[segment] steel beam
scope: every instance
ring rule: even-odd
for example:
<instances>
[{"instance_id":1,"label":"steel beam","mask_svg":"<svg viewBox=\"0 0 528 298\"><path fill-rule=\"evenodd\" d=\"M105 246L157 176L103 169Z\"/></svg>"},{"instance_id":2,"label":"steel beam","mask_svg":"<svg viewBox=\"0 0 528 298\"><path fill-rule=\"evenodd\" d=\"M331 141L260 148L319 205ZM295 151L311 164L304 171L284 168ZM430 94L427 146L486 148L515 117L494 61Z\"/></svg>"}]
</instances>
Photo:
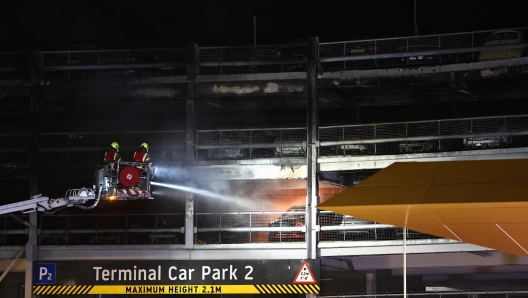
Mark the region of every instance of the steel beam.
<instances>
[{"instance_id":1,"label":"steel beam","mask_svg":"<svg viewBox=\"0 0 528 298\"><path fill-rule=\"evenodd\" d=\"M361 70L344 70L323 72L319 80L324 81L328 80L331 82L337 79L341 79L345 80L353 78L374 78L391 77L396 78L408 76L428 75L435 74L444 73L448 74L452 72L470 71L494 68L511 67L519 66L528 64L528 57L522 57L518 58L506 59L487 61L455 64L428 66L422 66L418 65L410 67L400 67L379 69Z\"/></svg>"},{"instance_id":2,"label":"steel beam","mask_svg":"<svg viewBox=\"0 0 528 298\"><path fill-rule=\"evenodd\" d=\"M307 76L305 72L295 72L289 73L266 73L244 74L235 74L213 75L201 75L197 76L196 81L197 83L218 82L243 81L269 81L292 80L306 80Z\"/></svg>"},{"instance_id":3,"label":"steel beam","mask_svg":"<svg viewBox=\"0 0 528 298\"><path fill-rule=\"evenodd\" d=\"M320 58L321 63L330 62L356 61L361 60L382 59L395 58L409 57L418 56L425 56L438 55L451 54L466 53L486 51L491 51L528 48L528 43L520 43L516 44L508 44L488 46L468 47L464 48L444 49L435 50L419 51L402 52L381 54L368 54L352 56L346 56L332 57Z\"/></svg>"},{"instance_id":4,"label":"steel beam","mask_svg":"<svg viewBox=\"0 0 528 298\"><path fill-rule=\"evenodd\" d=\"M306 179L307 175L307 165L295 165L291 166L287 165L271 165L265 164L263 165L231 165L209 166L203 166L194 168L195 176L200 177L201 180L255 180L278 179Z\"/></svg>"},{"instance_id":5,"label":"steel beam","mask_svg":"<svg viewBox=\"0 0 528 298\"><path fill-rule=\"evenodd\" d=\"M453 272L453 268L461 268L464 272L479 271L475 268L488 267L513 266L525 269L528 264L528 258L517 256L502 252L486 249L490 254L483 256L474 253L470 250L466 251L447 251L443 252L439 251L433 254L425 254L421 253L408 255L408 260L409 268L412 268L414 272L422 271L422 274L433 273L443 273L442 269L446 269ZM356 270L392 270L401 271L402 259L400 250L400 254L390 255L377 255L363 256L357 255L349 258L353 264ZM454 248L459 245L453 245Z\"/></svg>"},{"instance_id":6,"label":"steel beam","mask_svg":"<svg viewBox=\"0 0 528 298\"><path fill-rule=\"evenodd\" d=\"M187 44L187 72L186 123L186 131L185 135L186 141L185 162L185 166L189 168L194 167L195 159L195 133L196 129L195 110L195 81L198 71L197 67L198 59L198 48L196 44ZM190 249L194 247L194 225L195 207L194 194L190 192L185 192L186 203L185 208L185 248ZM188 187L195 187L195 181L194 177L190 177L186 183Z\"/></svg>"},{"instance_id":7,"label":"steel beam","mask_svg":"<svg viewBox=\"0 0 528 298\"><path fill-rule=\"evenodd\" d=\"M30 56L31 78L30 76L31 86L31 95L30 99L31 105L30 121L31 125L30 167L30 184L29 195L32 196L38 195L39 161L40 133L40 113L39 115L40 93L41 89L40 82L42 75L42 55L40 51L33 51ZM29 239L26 245L26 257L25 280L25 298L29 298L34 297L32 293L33 273L33 262L37 260L37 212L32 212L29 216Z\"/></svg>"},{"instance_id":8,"label":"steel beam","mask_svg":"<svg viewBox=\"0 0 528 298\"><path fill-rule=\"evenodd\" d=\"M432 153L418 153L391 155L335 157L319 157L318 161L320 167L320 171L337 171L356 170L379 169L385 168L395 162L421 162L467 160L486 160L509 159L517 159L528 158L528 148L510 148L506 149L494 149L482 150L460 151Z\"/></svg>"},{"instance_id":9,"label":"steel beam","mask_svg":"<svg viewBox=\"0 0 528 298\"><path fill-rule=\"evenodd\" d=\"M307 80L307 148L307 187L306 210L306 228L307 258L312 259L317 259L317 234L318 230L317 221L317 211L316 207L319 203L319 193L317 167L317 155L319 119L319 113L317 89L317 77L319 58L319 41L318 37L309 37L307 41L308 47Z\"/></svg>"},{"instance_id":10,"label":"steel beam","mask_svg":"<svg viewBox=\"0 0 528 298\"><path fill-rule=\"evenodd\" d=\"M341 242L339 243L335 242L319 243L318 247L320 252L320 257L342 256L397 255L400 261L401 268L402 256L401 258L403 241L399 240L392 240L390 241L367 241ZM429 239L427 240L408 240L407 245L407 253L412 254L434 254L442 252L459 252L463 251L467 252L478 251L476 252L487 251L494 251L491 249L471 244L462 243L443 239L433 240Z\"/></svg>"},{"instance_id":11,"label":"steel beam","mask_svg":"<svg viewBox=\"0 0 528 298\"><path fill-rule=\"evenodd\" d=\"M276 244L245 244L213 245L205 245L195 246L194 249L186 249L184 245L130 245L126 246L122 245L92 246L39 246L39 261L56 260L164 260L218 260L241 259L298 259L306 250L306 245L303 243L282 244L278 243Z\"/></svg>"},{"instance_id":12,"label":"steel beam","mask_svg":"<svg viewBox=\"0 0 528 298\"><path fill-rule=\"evenodd\" d=\"M47 99L87 100L90 99L99 100L104 99L106 100L114 98L137 99L149 98L150 99L168 99L173 100L176 98L184 98L185 94L185 85L183 84L174 83L174 84L140 85L105 87L75 87L67 88L52 86L43 87L42 92L42 98Z\"/></svg>"}]
</instances>

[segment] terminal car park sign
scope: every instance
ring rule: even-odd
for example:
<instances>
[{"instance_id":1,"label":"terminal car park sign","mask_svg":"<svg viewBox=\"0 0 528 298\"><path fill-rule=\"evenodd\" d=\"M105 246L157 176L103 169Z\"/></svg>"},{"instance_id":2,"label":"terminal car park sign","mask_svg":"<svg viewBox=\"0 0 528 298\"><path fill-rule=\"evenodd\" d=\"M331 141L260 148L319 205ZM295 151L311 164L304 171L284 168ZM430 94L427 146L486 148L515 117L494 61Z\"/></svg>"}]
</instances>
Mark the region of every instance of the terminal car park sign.
<instances>
[{"instance_id":1,"label":"terminal car park sign","mask_svg":"<svg viewBox=\"0 0 528 298\"><path fill-rule=\"evenodd\" d=\"M320 278L320 260L304 260L264 260L180 261L176 260L114 261L52 261L35 263L33 293L35 295L94 294L319 294L320 290L319 282Z\"/></svg>"}]
</instances>

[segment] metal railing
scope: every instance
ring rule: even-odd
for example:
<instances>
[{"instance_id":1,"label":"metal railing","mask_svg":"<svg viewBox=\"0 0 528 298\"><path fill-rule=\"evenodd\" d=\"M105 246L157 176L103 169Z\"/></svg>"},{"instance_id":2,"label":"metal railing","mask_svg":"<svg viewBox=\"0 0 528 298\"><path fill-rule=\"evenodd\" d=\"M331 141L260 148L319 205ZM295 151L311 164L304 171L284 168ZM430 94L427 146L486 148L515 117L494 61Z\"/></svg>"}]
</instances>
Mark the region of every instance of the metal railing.
<instances>
[{"instance_id":1,"label":"metal railing","mask_svg":"<svg viewBox=\"0 0 528 298\"><path fill-rule=\"evenodd\" d=\"M519 115L515 116L506 116L451 119L428 121L402 122L390 123L325 127L319 128L319 136L320 142L319 155L324 156L392 154L424 152L434 152L503 147L521 147L528 146L527 142L522 137L528 135L528 115Z\"/></svg>"},{"instance_id":2,"label":"metal railing","mask_svg":"<svg viewBox=\"0 0 528 298\"><path fill-rule=\"evenodd\" d=\"M527 27L433 35L319 43L320 64L323 71L414 66L419 65L465 63L479 60L479 53L483 51L506 50L517 48L527 48L528 44L524 41L492 45L486 45L487 40L494 32L519 31L526 31ZM140 77L186 75L186 48L181 48L169 49L92 50L66 51L42 51L42 67L45 78ZM307 47L305 41L296 41L287 44L234 47L198 47L198 75L208 75L296 72L306 72ZM0 76L4 79L21 79L29 77L29 53L0 53Z\"/></svg>"},{"instance_id":3,"label":"metal railing","mask_svg":"<svg viewBox=\"0 0 528 298\"><path fill-rule=\"evenodd\" d=\"M306 71L306 44L302 42L279 45L267 45L239 47L202 47L198 48L198 57L199 75L205 75L240 74L263 73L292 72L302 72Z\"/></svg>"},{"instance_id":4,"label":"metal railing","mask_svg":"<svg viewBox=\"0 0 528 298\"><path fill-rule=\"evenodd\" d=\"M525 137L528 133L528 115L483 117L405 122L320 127L319 131L320 144L318 148L320 156L403 154L422 152L439 152L504 147L528 147L528 141ZM197 130L196 151L197 160L249 159L262 158L306 157L306 128L277 128L275 129L205 130Z\"/></svg>"},{"instance_id":5,"label":"metal railing","mask_svg":"<svg viewBox=\"0 0 528 298\"><path fill-rule=\"evenodd\" d=\"M196 133L196 156L197 160L247 159L260 158L302 157L306 156L306 128L280 128L278 129L253 129L221 130L198 130Z\"/></svg>"},{"instance_id":6,"label":"metal railing","mask_svg":"<svg viewBox=\"0 0 528 298\"><path fill-rule=\"evenodd\" d=\"M319 51L322 71L397 67L433 64L451 64L478 61L480 51L491 50L493 46L485 45L488 38L492 34L499 31L526 31L528 27L480 31L446 34L417 36L350 41L319 43ZM499 48L504 50L515 47L527 48L526 41L519 40L518 44L504 44Z\"/></svg>"},{"instance_id":7,"label":"metal railing","mask_svg":"<svg viewBox=\"0 0 528 298\"><path fill-rule=\"evenodd\" d=\"M25 245L28 240L29 231L25 225L13 217L6 215L0 217L0 245ZM18 218L25 221L29 221L29 215L17 215Z\"/></svg>"},{"instance_id":8,"label":"metal railing","mask_svg":"<svg viewBox=\"0 0 528 298\"><path fill-rule=\"evenodd\" d=\"M40 214L38 244L47 245L117 245L140 244L183 244L185 215L180 213L158 213L154 214L64 214L54 215ZM256 211L205 213L196 213L195 218L196 233L195 244L234 244L290 242L304 242L306 229L304 206L295 206L285 211ZM320 241L377 241L402 239L402 229L393 226L376 223L330 212L322 211L317 221L322 230L318 233ZM0 245L23 245L27 240L28 228L10 216L0 216ZM434 236L408 231L407 239L438 239Z\"/></svg>"},{"instance_id":9,"label":"metal railing","mask_svg":"<svg viewBox=\"0 0 528 298\"><path fill-rule=\"evenodd\" d=\"M177 213L160 213L156 214L113 214L91 215L41 215L39 226L39 244L48 245L94 245L117 244L181 244L184 240L183 230L185 215Z\"/></svg>"},{"instance_id":10,"label":"metal railing","mask_svg":"<svg viewBox=\"0 0 528 298\"><path fill-rule=\"evenodd\" d=\"M0 79L7 79L5 80L14 79L25 79L29 78L29 60L30 54L27 52L5 52L0 54Z\"/></svg>"},{"instance_id":11,"label":"metal railing","mask_svg":"<svg viewBox=\"0 0 528 298\"><path fill-rule=\"evenodd\" d=\"M172 130L170 131L137 131L115 132L72 132L40 133L41 146L39 150L43 160L51 161L58 160L65 162L78 161L85 161L101 162L103 153L107 150L112 142L117 141L120 145L121 157L131 160L133 153L138 148L140 143L147 142L151 148L150 154L159 161L178 161L183 160L185 147L185 131L181 130ZM30 134L0 134L0 160L10 161L23 159L24 154L26 154L31 142Z\"/></svg>"},{"instance_id":12,"label":"metal railing","mask_svg":"<svg viewBox=\"0 0 528 298\"><path fill-rule=\"evenodd\" d=\"M528 115L501 116L419 121L319 127L319 156L377 155L394 154L405 154L421 152L440 152L470 150L485 148L528 147ZM151 154L159 161L182 161L185 149L185 131L133 131L131 132L97 132L43 133L41 137L41 146L40 151L45 160L77 161L88 161L86 153L92 154L94 161L99 162L101 153L105 151L111 142L117 141L121 144L122 158L130 158L138 143L147 142L152 146ZM211 160L242 160L264 158L306 158L306 128L277 128L269 129L246 129L196 130L196 159L200 161ZM26 152L30 142L29 134L0 134L0 159L7 161L21 159Z\"/></svg>"},{"instance_id":13,"label":"metal railing","mask_svg":"<svg viewBox=\"0 0 528 298\"><path fill-rule=\"evenodd\" d=\"M99 50L77 51L58 51L42 52L42 59L44 76L48 78L70 78L125 77L140 77L163 76L185 75L186 71L186 60L185 56L186 52L186 48L178 48L174 49L145 49L123 50Z\"/></svg>"}]
</instances>

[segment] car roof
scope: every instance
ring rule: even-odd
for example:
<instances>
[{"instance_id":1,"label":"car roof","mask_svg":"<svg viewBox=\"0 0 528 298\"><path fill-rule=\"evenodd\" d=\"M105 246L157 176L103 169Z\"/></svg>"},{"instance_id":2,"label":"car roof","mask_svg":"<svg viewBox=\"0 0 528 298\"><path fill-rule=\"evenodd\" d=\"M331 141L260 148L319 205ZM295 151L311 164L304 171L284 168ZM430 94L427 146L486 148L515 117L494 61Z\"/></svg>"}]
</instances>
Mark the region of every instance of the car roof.
<instances>
[{"instance_id":1,"label":"car roof","mask_svg":"<svg viewBox=\"0 0 528 298\"><path fill-rule=\"evenodd\" d=\"M504 30L500 31L496 31L491 34L507 33L509 32L518 33L524 33L523 31L509 30Z\"/></svg>"},{"instance_id":2,"label":"car roof","mask_svg":"<svg viewBox=\"0 0 528 298\"><path fill-rule=\"evenodd\" d=\"M304 206L292 206L285 211L305 211L306 209L306 207Z\"/></svg>"}]
</instances>

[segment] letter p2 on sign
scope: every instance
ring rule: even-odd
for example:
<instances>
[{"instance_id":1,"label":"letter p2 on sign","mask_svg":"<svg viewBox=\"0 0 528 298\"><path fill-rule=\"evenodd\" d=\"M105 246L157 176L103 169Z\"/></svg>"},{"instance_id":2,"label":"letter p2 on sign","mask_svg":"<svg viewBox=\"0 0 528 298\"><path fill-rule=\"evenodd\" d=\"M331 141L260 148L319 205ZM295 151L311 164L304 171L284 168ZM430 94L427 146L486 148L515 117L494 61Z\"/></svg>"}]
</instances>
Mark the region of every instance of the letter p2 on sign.
<instances>
[{"instance_id":1,"label":"letter p2 on sign","mask_svg":"<svg viewBox=\"0 0 528 298\"><path fill-rule=\"evenodd\" d=\"M56 264L52 263L37 263L39 264L35 264L34 279L34 284L55 284L56 280Z\"/></svg>"}]
</instances>

